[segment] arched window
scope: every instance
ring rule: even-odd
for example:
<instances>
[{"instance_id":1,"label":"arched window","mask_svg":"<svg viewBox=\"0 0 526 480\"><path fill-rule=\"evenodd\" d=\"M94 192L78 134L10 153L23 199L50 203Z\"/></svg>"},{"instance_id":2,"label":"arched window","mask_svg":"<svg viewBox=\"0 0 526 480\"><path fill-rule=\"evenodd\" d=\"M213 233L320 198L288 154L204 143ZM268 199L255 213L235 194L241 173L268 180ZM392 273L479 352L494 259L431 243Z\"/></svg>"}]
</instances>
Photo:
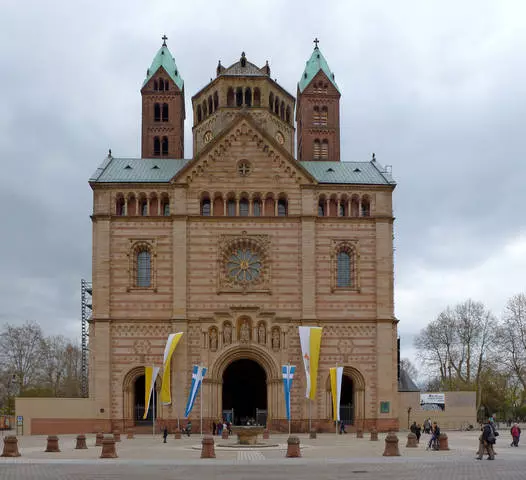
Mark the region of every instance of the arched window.
<instances>
[{"instance_id":1,"label":"arched window","mask_svg":"<svg viewBox=\"0 0 526 480\"><path fill-rule=\"evenodd\" d=\"M153 142L153 152L154 156L159 156L161 150L160 141L159 137L154 137Z\"/></svg>"},{"instance_id":2,"label":"arched window","mask_svg":"<svg viewBox=\"0 0 526 480\"><path fill-rule=\"evenodd\" d=\"M157 196L155 193L151 193L153 194L150 194L149 205L149 215L153 216L157 216L161 214L159 208L159 204Z\"/></svg>"},{"instance_id":3,"label":"arched window","mask_svg":"<svg viewBox=\"0 0 526 480\"><path fill-rule=\"evenodd\" d=\"M125 201L123 196L121 195L117 197L116 202L116 215L120 216L124 216L126 215L125 208Z\"/></svg>"},{"instance_id":4,"label":"arched window","mask_svg":"<svg viewBox=\"0 0 526 480\"><path fill-rule=\"evenodd\" d=\"M213 101L212 96L209 96L208 99L208 110L209 114L213 113Z\"/></svg>"},{"instance_id":5,"label":"arched window","mask_svg":"<svg viewBox=\"0 0 526 480\"><path fill-rule=\"evenodd\" d=\"M351 280L352 278L352 269L351 256L350 252L342 250L338 252L337 257L337 280L336 285L341 288L350 287L352 286Z\"/></svg>"},{"instance_id":6,"label":"arched window","mask_svg":"<svg viewBox=\"0 0 526 480\"><path fill-rule=\"evenodd\" d=\"M320 199L318 203L318 216L325 216L326 208L326 203L324 199Z\"/></svg>"},{"instance_id":7,"label":"arched window","mask_svg":"<svg viewBox=\"0 0 526 480\"><path fill-rule=\"evenodd\" d=\"M202 104L203 116L205 119L208 115L208 112L206 99Z\"/></svg>"},{"instance_id":8,"label":"arched window","mask_svg":"<svg viewBox=\"0 0 526 480\"><path fill-rule=\"evenodd\" d=\"M168 91L169 89L169 84L168 80L165 80L164 84L165 86L165 90Z\"/></svg>"},{"instance_id":9,"label":"arched window","mask_svg":"<svg viewBox=\"0 0 526 480\"><path fill-rule=\"evenodd\" d=\"M362 217L366 217L370 216L370 201L368 197L367 196L363 196L362 198L361 205L361 215Z\"/></svg>"},{"instance_id":10,"label":"arched window","mask_svg":"<svg viewBox=\"0 0 526 480\"><path fill-rule=\"evenodd\" d=\"M235 199L231 198L229 198L227 204L227 215L230 216L236 216L236 203Z\"/></svg>"},{"instance_id":11,"label":"arched window","mask_svg":"<svg viewBox=\"0 0 526 480\"><path fill-rule=\"evenodd\" d=\"M203 198L201 201L201 215L204 216L210 216L211 214L211 203L209 198Z\"/></svg>"},{"instance_id":12,"label":"arched window","mask_svg":"<svg viewBox=\"0 0 526 480\"><path fill-rule=\"evenodd\" d=\"M357 196L355 195L354 194L351 200L351 216L354 217L358 217L359 215L359 200Z\"/></svg>"},{"instance_id":13,"label":"arched window","mask_svg":"<svg viewBox=\"0 0 526 480\"><path fill-rule=\"evenodd\" d=\"M253 200L253 216L258 216L258 217L262 215L262 203L260 199L258 198L257 198Z\"/></svg>"},{"instance_id":14,"label":"arched window","mask_svg":"<svg viewBox=\"0 0 526 480\"><path fill-rule=\"evenodd\" d=\"M221 196L217 196L214 198L213 207L213 215L216 216L224 216L224 204L223 199Z\"/></svg>"},{"instance_id":15,"label":"arched window","mask_svg":"<svg viewBox=\"0 0 526 480\"><path fill-rule=\"evenodd\" d=\"M127 214L130 215L137 215L137 202L134 194L132 193L128 195L127 206Z\"/></svg>"},{"instance_id":16,"label":"arched window","mask_svg":"<svg viewBox=\"0 0 526 480\"><path fill-rule=\"evenodd\" d=\"M313 158L314 160L318 160L320 159L321 151L321 145L320 140L316 139L313 144Z\"/></svg>"},{"instance_id":17,"label":"arched window","mask_svg":"<svg viewBox=\"0 0 526 480\"><path fill-rule=\"evenodd\" d=\"M314 106L313 109L313 125L319 125L320 121L320 113L319 108L318 106Z\"/></svg>"},{"instance_id":18,"label":"arched window","mask_svg":"<svg viewBox=\"0 0 526 480\"><path fill-rule=\"evenodd\" d=\"M278 201L278 216L287 216L288 212L288 208L287 201L285 198L280 198Z\"/></svg>"},{"instance_id":19,"label":"arched window","mask_svg":"<svg viewBox=\"0 0 526 480\"><path fill-rule=\"evenodd\" d=\"M271 92L269 96L269 107L272 113L274 102L274 94Z\"/></svg>"},{"instance_id":20,"label":"arched window","mask_svg":"<svg viewBox=\"0 0 526 480\"><path fill-rule=\"evenodd\" d=\"M136 270L137 274L136 279L136 287L151 287L151 255L149 251L145 250L142 250L137 253L136 263L137 261L137 266Z\"/></svg>"},{"instance_id":21,"label":"arched window","mask_svg":"<svg viewBox=\"0 0 526 480\"><path fill-rule=\"evenodd\" d=\"M280 102L279 97L277 97L275 98L274 107L274 113L277 115L279 115L279 108Z\"/></svg>"},{"instance_id":22,"label":"arched window","mask_svg":"<svg viewBox=\"0 0 526 480\"><path fill-rule=\"evenodd\" d=\"M162 108L162 121L166 122L169 121L169 107L167 103L163 103Z\"/></svg>"},{"instance_id":23,"label":"arched window","mask_svg":"<svg viewBox=\"0 0 526 480\"><path fill-rule=\"evenodd\" d=\"M287 106L286 111L286 122L288 123L292 123L291 120L291 110L290 106Z\"/></svg>"},{"instance_id":24,"label":"arched window","mask_svg":"<svg viewBox=\"0 0 526 480\"><path fill-rule=\"evenodd\" d=\"M161 79L159 79L159 89L160 91L164 91L164 81L161 77Z\"/></svg>"},{"instance_id":25,"label":"arched window","mask_svg":"<svg viewBox=\"0 0 526 480\"><path fill-rule=\"evenodd\" d=\"M218 91L214 92L213 100L214 104L214 113L217 110L219 102L218 97L218 93L216 92Z\"/></svg>"},{"instance_id":26,"label":"arched window","mask_svg":"<svg viewBox=\"0 0 526 480\"><path fill-rule=\"evenodd\" d=\"M344 203L340 203L339 210L339 216L341 217L345 217L345 205Z\"/></svg>"},{"instance_id":27,"label":"arched window","mask_svg":"<svg viewBox=\"0 0 526 480\"><path fill-rule=\"evenodd\" d=\"M146 198L141 198L139 202L140 215L143 216L147 216L148 214L148 206Z\"/></svg>"},{"instance_id":28,"label":"arched window","mask_svg":"<svg viewBox=\"0 0 526 480\"><path fill-rule=\"evenodd\" d=\"M280 105L280 117L283 121L285 118L285 105L283 101L282 101Z\"/></svg>"},{"instance_id":29,"label":"arched window","mask_svg":"<svg viewBox=\"0 0 526 480\"><path fill-rule=\"evenodd\" d=\"M321 155L320 155L322 160L328 160L329 156L329 144L327 139L324 139L321 145Z\"/></svg>"},{"instance_id":30,"label":"arched window","mask_svg":"<svg viewBox=\"0 0 526 480\"><path fill-rule=\"evenodd\" d=\"M273 197L269 195L265 200L264 211L265 216L275 216L275 202Z\"/></svg>"},{"instance_id":31,"label":"arched window","mask_svg":"<svg viewBox=\"0 0 526 480\"><path fill-rule=\"evenodd\" d=\"M234 91L232 87L230 87L227 92L227 107L233 107L235 103L235 96Z\"/></svg>"},{"instance_id":32,"label":"arched window","mask_svg":"<svg viewBox=\"0 0 526 480\"><path fill-rule=\"evenodd\" d=\"M337 198L334 196L332 196L329 201L329 209L328 216L335 217L338 215L338 209Z\"/></svg>"},{"instance_id":33,"label":"arched window","mask_svg":"<svg viewBox=\"0 0 526 480\"><path fill-rule=\"evenodd\" d=\"M164 136L162 139L162 155L164 156L168 155L168 137Z\"/></svg>"},{"instance_id":34,"label":"arched window","mask_svg":"<svg viewBox=\"0 0 526 480\"><path fill-rule=\"evenodd\" d=\"M169 197L165 194L163 194L161 198L161 211L163 216L169 216L170 214L170 204Z\"/></svg>"},{"instance_id":35,"label":"arched window","mask_svg":"<svg viewBox=\"0 0 526 480\"><path fill-rule=\"evenodd\" d=\"M198 105L197 108L197 121L200 122L202 121L202 110L200 105Z\"/></svg>"},{"instance_id":36,"label":"arched window","mask_svg":"<svg viewBox=\"0 0 526 480\"><path fill-rule=\"evenodd\" d=\"M236 91L236 105L239 107L243 105L243 89L240 87L238 87Z\"/></svg>"},{"instance_id":37,"label":"arched window","mask_svg":"<svg viewBox=\"0 0 526 480\"><path fill-rule=\"evenodd\" d=\"M155 103L154 106L154 120L155 122L159 122L161 119L161 112L160 105L159 103Z\"/></svg>"},{"instance_id":38,"label":"arched window","mask_svg":"<svg viewBox=\"0 0 526 480\"><path fill-rule=\"evenodd\" d=\"M321 109L319 119L319 124L323 126L327 126L328 120L328 108L325 106L324 105Z\"/></svg>"},{"instance_id":39,"label":"arched window","mask_svg":"<svg viewBox=\"0 0 526 480\"><path fill-rule=\"evenodd\" d=\"M260 89L256 87L254 90L254 102L253 102L255 107L260 107L261 105L261 96Z\"/></svg>"},{"instance_id":40,"label":"arched window","mask_svg":"<svg viewBox=\"0 0 526 480\"><path fill-rule=\"evenodd\" d=\"M159 87L158 85L158 81L156 80L154 80L153 85L153 89L156 91L158 91Z\"/></svg>"},{"instance_id":41,"label":"arched window","mask_svg":"<svg viewBox=\"0 0 526 480\"><path fill-rule=\"evenodd\" d=\"M251 105L252 107L252 93L250 88L246 88L245 91L245 105L250 107Z\"/></svg>"},{"instance_id":42,"label":"arched window","mask_svg":"<svg viewBox=\"0 0 526 480\"><path fill-rule=\"evenodd\" d=\"M239 203L239 212L240 216L248 216L249 212L249 203L248 199L244 198L242 198Z\"/></svg>"}]
</instances>

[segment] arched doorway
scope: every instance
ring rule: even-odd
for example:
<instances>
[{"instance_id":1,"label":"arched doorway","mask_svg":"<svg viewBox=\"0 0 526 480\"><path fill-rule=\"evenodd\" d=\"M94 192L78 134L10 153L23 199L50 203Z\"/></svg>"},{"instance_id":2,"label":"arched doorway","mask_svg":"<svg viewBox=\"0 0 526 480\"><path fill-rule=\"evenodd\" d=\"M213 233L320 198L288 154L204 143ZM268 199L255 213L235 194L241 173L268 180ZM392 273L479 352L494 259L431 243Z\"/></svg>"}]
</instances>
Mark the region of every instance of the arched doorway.
<instances>
[{"instance_id":1,"label":"arched doorway","mask_svg":"<svg viewBox=\"0 0 526 480\"><path fill-rule=\"evenodd\" d=\"M152 393L152 397L150 401L150 407L146 419L143 419L145 408L145 375L141 375L136 378L134 385L133 413L134 423L137 425L152 425L154 416L153 409L154 404L157 400L156 388L153 389ZM157 419L157 410L156 408L155 416Z\"/></svg>"},{"instance_id":2,"label":"arched doorway","mask_svg":"<svg viewBox=\"0 0 526 480\"><path fill-rule=\"evenodd\" d=\"M346 425L354 425L355 414L354 413L354 385L352 380L348 375L343 375L342 380L341 392L340 401L340 420Z\"/></svg>"},{"instance_id":3,"label":"arched doorway","mask_svg":"<svg viewBox=\"0 0 526 480\"><path fill-rule=\"evenodd\" d=\"M234 361L228 365L223 374L222 399L223 416L228 420L235 424L247 424L247 422L252 422L264 425L266 424L267 409L267 383L266 372L256 361L248 359L240 359Z\"/></svg>"}]
</instances>

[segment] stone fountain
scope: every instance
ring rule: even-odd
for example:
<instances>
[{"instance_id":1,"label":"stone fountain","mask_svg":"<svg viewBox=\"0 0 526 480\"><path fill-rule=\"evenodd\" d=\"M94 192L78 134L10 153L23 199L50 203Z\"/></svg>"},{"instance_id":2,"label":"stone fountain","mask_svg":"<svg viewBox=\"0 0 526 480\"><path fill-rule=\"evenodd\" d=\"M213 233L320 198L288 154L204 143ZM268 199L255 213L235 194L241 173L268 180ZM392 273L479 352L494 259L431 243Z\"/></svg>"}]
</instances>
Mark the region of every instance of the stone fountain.
<instances>
[{"instance_id":1,"label":"stone fountain","mask_svg":"<svg viewBox=\"0 0 526 480\"><path fill-rule=\"evenodd\" d=\"M262 435L266 427L260 426L232 426L232 432L237 435L238 439L238 445L244 445L248 446L263 445L258 443L258 435Z\"/></svg>"}]
</instances>

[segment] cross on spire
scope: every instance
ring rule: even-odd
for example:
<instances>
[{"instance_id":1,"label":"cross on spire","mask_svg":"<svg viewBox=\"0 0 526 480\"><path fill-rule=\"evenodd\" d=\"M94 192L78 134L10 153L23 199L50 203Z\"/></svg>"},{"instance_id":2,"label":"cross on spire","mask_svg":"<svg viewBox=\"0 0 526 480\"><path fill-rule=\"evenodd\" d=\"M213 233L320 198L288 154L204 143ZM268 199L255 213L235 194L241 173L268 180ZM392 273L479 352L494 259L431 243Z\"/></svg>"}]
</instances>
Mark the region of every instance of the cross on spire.
<instances>
[{"instance_id":1,"label":"cross on spire","mask_svg":"<svg viewBox=\"0 0 526 480\"><path fill-rule=\"evenodd\" d=\"M166 41L168 38L165 34L162 36L163 44L162 46L167 46Z\"/></svg>"},{"instance_id":2,"label":"cross on spire","mask_svg":"<svg viewBox=\"0 0 526 480\"><path fill-rule=\"evenodd\" d=\"M313 42L314 44L315 42L315 49L318 49L318 45L319 41L317 38L318 37L316 37Z\"/></svg>"}]
</instances>

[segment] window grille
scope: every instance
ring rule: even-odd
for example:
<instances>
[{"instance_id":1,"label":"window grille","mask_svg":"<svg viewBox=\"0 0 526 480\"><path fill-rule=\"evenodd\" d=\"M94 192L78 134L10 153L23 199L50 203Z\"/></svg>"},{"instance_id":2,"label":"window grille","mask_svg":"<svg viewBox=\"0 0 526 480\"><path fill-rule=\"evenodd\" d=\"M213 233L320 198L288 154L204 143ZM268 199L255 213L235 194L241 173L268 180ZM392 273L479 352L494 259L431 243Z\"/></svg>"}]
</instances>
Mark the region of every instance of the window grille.
<instances>
[{"instance_id":1,"label":"window grille","mask_svg":"<svg viewBox=\"0 0 526 480\"><path fill-rule=\"evenodd\" d=\"M149 251L144 250L137 253L137 287L151 287L151 256Z\"/></svg>"},{"instance_id":2,"label":"window grille","mask_svg":"<svg viewBox=\"0 0 526 480\"><path fill-rule=\"evenodd\" d=\"M321 145L319 140L315 140L314 142L313 149L313 157L315 160L319 160L320 159L321 149Z\"/></svg>"},{"instance_id":3,"label":"window grille","mask_svg":"<svg viewBox=\"0 0 526 480\"><path fill-rule=\"evenodd\" d=\"M337 287L351 287L351 257L349 253L345 251L340 251L337 256Z\"/></svg>"}]
</instances>

